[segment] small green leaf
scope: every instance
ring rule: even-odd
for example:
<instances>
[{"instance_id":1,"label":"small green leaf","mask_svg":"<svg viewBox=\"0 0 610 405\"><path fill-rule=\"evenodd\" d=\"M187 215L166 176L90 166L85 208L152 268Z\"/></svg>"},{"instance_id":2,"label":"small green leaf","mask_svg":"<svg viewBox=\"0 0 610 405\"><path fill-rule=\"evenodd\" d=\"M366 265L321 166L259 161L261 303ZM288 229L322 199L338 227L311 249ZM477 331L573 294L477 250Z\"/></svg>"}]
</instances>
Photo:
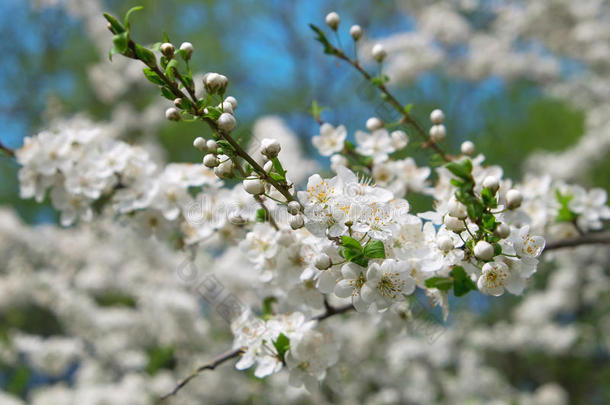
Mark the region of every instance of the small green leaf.
<instances>
[{"instance_id":1,"label":"small green leaf","mask_svg":"<svg viewBox=\"0 0 610 405\"><path fill-rule=\"evenodd\" d=\"M128 31L130 27L130 21L131 14L137 11L139 11L143 9L143 6L134 6L136 7L132 7L126 14L124 20L124 21L125 28L126 26Z\"/></svg>"},{"instance_id":2,"label":"small green leaf","mask_svg":"<svg viewBox=\"0 0 610 405\"><path fill-rule=\"evenodd\" d=\"M261 222L261 223L266 221L266 213L264 209L261 208L256 211L256 222Z\"/></svg>"},{"instance_id":3,"label":"small green leaf","mask_svg":"<svg viewBox=\"0 0 610 405\"><path fill-rule=\"evenodd\" d=\"M215 121L219 118L222 113L222 112L219 108L215 107L207 106L208 113L204 116L211 119Z\"/></svg>"},{"instance_id":4,"label":"small green leaf","mask_svg":"<svg viewBox=\"0 0 610 405\"><path fill-rule=\"evenodd\" d=\"M439 277L431 277L433 278L426 279L425 282L425 286L428 288L436 288L442 291L446 291L450 289L453 285L453 281L451 278Z\"/></svg>"},{"instance_id":5,"label":"small green leaf","mask_svg":"<svg viewBox=\"0 0 610 405\"><path fill-rule=\"evenodd\" d=\"M315 39L319 42L324 46L324 53L329 54L335 54L334 49L326 37L325 33L319 28L313 24L309 24L310 27L317 35Z\"/></svg>"},{"instance_id":6,"label":"small green leaf","mask_svg":"<svg viewBox=\"0 0 610 405\"><path fill-rule=\"evenodd\" d=\"M494 256L496 256L502 254L502 248L500 244L496 243L493 244L494 250Z\"/></svg>"},{"instance_id":7,"label":"small green leaf","mask_svg":"<svg viewBox=\"0 0 610 405\"><path fill-rule=\"evenodd\" d=\"M279 182L286 181L285 176L282 175L274 172L271 172L267 174L274 180Z\"/></svg>"},{"instance_id":8,"label":"small green leaf","mask_svg":"<svg viewBox=\"0 0 610 405\"><path fill-rule=\"evenodd\" d=\"M410 103L411 104L407 104L404 108L404 112L408 115L410 115L411 112L415 106L414 104Z\"/></svg>"},{"instance_id":9,"label":"small green leaf","mask_svg":"<svg viewBox=\"0 0 610 405\"><path fill-rule=\"evenodd\" d=\"M465 160L459 163L455 162L446 163L445 167L449 170L455 175L465 180L470 180L471 178L472 164L469 159L465 159Z\"/></svg>"},{"instance_id":10,"label":"small green leaf","mask_svg":"<svg viewBox=\"0 0 610 405\"><path fill-rule=\"evenodd\" d=\"M163 32L163 42L166 43L171 43L171 42L166 32Z\"/></svg>"},{"instance_id":11,"label":"small green leaf","mask_svg":"<svg viewBox=\"0 0 610 405\"><path fill-rule=\"evenodd\" d=\"M572 195L566 194L565 195L560 192L560 190L556 189L555 194L556 198L560 205L560 206L556 220L558 222L572 222L577 219L577 215L569 209L569 204L573 197Z\"/></svg>"},{"instance_id":12,"label":"small green leaf","mask_svg":"<svg viewBox=\"0 0 610 405\"><path fill-rule=\"evenodd\" d=\"M173 101L176 98L172 91L166 86L165 86L161 88L162 95L166 98Z\"/></svg>"},{"instance_id":13,"label":"small green leaf","mask_svg":"<svg viewBox=\"0 0 610 405\"><path fill-rule=\"evenodd\" d=\"M311 106L309 110L310 115L311 115L317 120L319 119L322 112L325 108L325 107L319 105L316 100L313 100Z\"/></svg>"},{"instance_id":14,"label":"small green leaf","mask_svg":"<svg viewBox=\"0 0 610 405\"><path fill-rule=\"evenodd\" d=\"M272 163L273 167L277 173L285 177L286 173L281 163L277 157L276 157L272 159Z\"/></svg>"},{"instance_id":15,"label":"small green leaf","mask_svg":"<svg viewBox=\"0 0 610 405\"><path fill-rule=\"evenodd\" d=\"M155 84L163 86L165 83L158 74L153 71L153 70L149 68L145 68L144 67L143 72L146 78L151 82Z\"/></svg>"},{"instance_id":16,"label":"small green leaf","mask_svg":"<svg viewBox=\"0 0 610 405\"><path fill-rule=\"evenodd\" d=\"M116 18L111 15L107 13L102 14L105 18L110 24L113 31L113 33L118 34L122 33L126 31L125 29Z\"/></svg>"},{"instance_id":17,"label":"small green leaf","mask_svg":"<svg viewBox=\"0 0 610 405\"><path fill-rule=\"evenodd\" d=\"M282 333L280 333L278 337L275 341L273 341L274 346L283 362L286 361L284 357L286 353L290 348L290 341L288 337Z\"/></svg>"},{"instance_id":18,"label":"small green leaf","mask_svg":"<svg viewBox=\"0 0 610 405\"><path fill-rule=\"evenodd\" d=\"M124 54L127 50L129 41L128 34L127 32L122 32L122 33L114 35L113 38L113 42L116 49L118 53Z\"/></svg>"},{"instance_id":19,"label":"small green leaf","mask_svg":"<svg viewBox=\"0 0 610 405\"><path fill-rule=\"evenodd\" d=\"M176 360L174 356L174 346L157 346L159 347L154 347L148 350L148 364L146 368L146 372L150 375L154 375L162 369L173 369L176 364Z\"/></svg>"},{"instance_id":20,"label":"small green leaf","mask_svg":"<svg viewBox=\"0 0 610 405\"><path fill-rule=\"evenodd\" d=\"M368 259L386 258L384 245L382 241L378 240L371 240L364 248L364 254Z\"/></svg>"},{"instance_id":21,"label":"small green leaf","mask_svg":"<svg viewBox=\"0 0 610 405\"><path fill-rule=\"evenodd\" d=\"M174 69L178 70L179 63L177 59L173 59L168 62L168 63L165 69L166 74L169 78L170 80L174 80L175 76L175 74Z\"/></svg>"},{"instance_id":22,"label":"small green leaf","mask_svg":"<svg viewBox=\"0 0 610 405\"><path fill-rule=\"evenodd\" d=\"M486 230L493 231L496 225L496 220L494 215L489 213L484 213L482 216L482 223Z\"/></svg>"},{"instance_id":23,"label":"small green leaf","mask_svg":"<svg viewBox=\"0 0 610 405\"><path fill-rule=\"evenodd\" d=\"M342 247L347 248L361 252L363 249L359 242L355 239L349 236L343 236L341 237L342 241Z\"/></svg>"},{"instance_id":24,"label":"small green leaf","mask_svg":"<svg viewBox=\"0 0 610 405\"><path fill-rule=\"evenodd\" d=\"M262 311L262 315L263 319L267 320L273 316L273 311L272 309L273 303L277 302L276 298L272 296L268 297L266 297L263 302Z\"/></svg>"},{"instance_id":25,"label":"small green leaf","mask_svg":"<svg viewBox=\"0 0 610 405\"><path fill-rule=\"evenodd\" d=\"M136 57L146 64L148 66L152 66L150 67L156 66L156 58L153 52L150 50L136 43L135 48Z\"/></svg>"},{"instance_id":26,"label":"small green leaf","mask_svg":"<svg viewBox=\"0 0 610 405\"><path fill-rule=\"evenodd\" d=\"M454 296L459 297L465 295L472 290L478 290L476 285L461 266L456 266L450 273L454 280Z\"/></svg>"}]
</instances>

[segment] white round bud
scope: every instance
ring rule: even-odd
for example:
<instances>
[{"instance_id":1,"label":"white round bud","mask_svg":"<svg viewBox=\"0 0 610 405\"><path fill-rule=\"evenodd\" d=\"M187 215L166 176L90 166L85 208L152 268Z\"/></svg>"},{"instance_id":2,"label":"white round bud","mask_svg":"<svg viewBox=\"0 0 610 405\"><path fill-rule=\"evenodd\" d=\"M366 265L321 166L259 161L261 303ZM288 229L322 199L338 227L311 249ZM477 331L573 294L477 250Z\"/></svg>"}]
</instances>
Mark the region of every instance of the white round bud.
<instances>
[{"instance_id":1,"label":"white round bud","mask_svg":"<svg viewBox=\"0 0 610 405\"><path fill-rule=\"evenodd\" d=\"M238 105L238 103L235 97L231 96L227 96L224 101L230 103L232 107L233 111L237 109Z\"/></svg>"},{"instance_id":2,"label":"white round bud","mask_svg":"<svg viewBox=\"0 0 610 405\"><path fill-rule=\"evenodd\" d=\"M281 145L277 139L269 138L264 138L261 142L261 148L260 150L262 154L267 156L270 159L277 157L281 149Z\"/></svg>"},{"instance_id":3,"label":"white round bud","mask_svg":"<svg viewBox=\"0 0 610 405\"><path fill-rule=\"evenodd\" d=\"M494 256L494 246L489 243L485 241L478 241L474 247L474 253L477 258L481 260L491 260Z\"/></svg>"},{"instance_id":4,"label":"white round bud","mask_svg":"<svg viewBox=\"0 0 610 405\"><path fill-rule=\"evenodd\" d=\"M188 42L183 42L180 46L179 50L180 49L184 53L186 60L189 60L194 50L192 43Z\"/></svg>"},{"instance_id":5,"label":"white round bud","mask_svg":"<svg viewBox=\"0 0 610 405\"><path fill-rule=\"evenodd\" d=\"M450 216L455 217L462 220L467 218L468 216L467 211L467 207L459 201L453 200L449 202L448 207L448 212Z\"/></svg>"},{"instance_id":6,"label":"white round bud","mask_svg":"<svg viewBox=\"0 0 610 405\"><path fill-rule=\"evenodd\" d=\"M358 25L353 25L350 29L350 34L354 41L358 41L362 36L363 35L363 31L361 27Z\"/></svg>"},{"instance_id":7,"label":"white round bud","mask_svg":"<svg viewBox=\"0 0 610 405\"><path fill-rule=\"evenodd\" d=\"M262 180L257 178L252 178L254 179L247 179L243 180L243 184L244 188L249 194L258 195L263 194L264 192L264 184Z\"/></svg>"},{"instance_id":8,"label":"white round bud","mask_svg":"<svg viewBox=\"0 0 610 405\"><path fill-rule=\"evenodd\" d=\"M300 213L296 215L295 215L290 218L289 223L292 229L296 230L303 227L304 223L304 219L303 217Z\"/></svg>"},{"instance_id":9,"label":"white round bud","mask_svg":"<svg viewBox=\"0 0 610 405\"><path fill-rule=\"evenodd\" d=\"M443 111L439 109L436 109L431 112L430 117L431 122L436 125L441 124L442 124L445 118Z\"/></svg>"},{"instance_id":10,"label":"white round bud","mask_svg":"<svg viewBox=\"0 0 610 405\"><path fill-rule=\"evenodd\" d=\"M314 262L315 267L320 270L325 270L331 267L332 263L330 258L327 254L323 253L321 253L315 257Z\"/></svg>"},{"instance_id":11,"label":"white round bud","mask_svg":"<svg viewBox=\"0 0 610 405\"><path fill-rule=\"evenodd\" d=\"M473 142L469 141L464 141L461 145L461 150L462 154L469 156L473 156L475 153L475 146Z\"/></svg>"},{"instance_id":12,"label":"white round bud","mask_svg":"<svg viewBox=\"0 0 610 405\"><path fill-rule=\"evenodd\" d=\"M205 150L206 148L206 143L205 139L201 137L197 137L193 142L193 146L197 149L201 151Z\"/></svg>"},{"instance_id":13,"label":"white round bud","mask_svg":"<svg viewBox=\"0 0 610 405\"><path fill-rule=\"evenodd\" d=\"M233 162L225 156L227 160L222 163L220 163L215 169L214 167L214 172L218 177L223 178L230 176L232 174L234 167Z\"/></svg>"},{"instance_id":14,"label":"white round bud","mask_svg":"<svg viewBox=\"0 0 610 405\"><path fill-rule=\"evenodd\" d=\"M370 117L366 122L366 127L370 132L380 129L384 127L383 121L376 117Z\"/></svg>"},{"instance_id":15,"label":"white round bud","mask_svg":"<svg viewBox=\"0 0 610 405\"><path fill-rule=\"evenodd\" d=\"M211 94L220 93L224 93L228 85L228 80L226 76L216 73L207 73L204 77L203 82L204 80L204 86L207 92Z\"/></svg>"},{"instance_id":16,"label":"white round bud","mask_svg":"<svg viewBox=\"0 0 610 405\"><path fill-rule=\"evenodd\" d=\"M160 47L160 50L161 52L166 58L171 59L173 56L175 50L173 44L169 43L162 43Z\"/></svg>"},{"instance_id":17,"label":"white round bud","mask_svg":"<svg viewBox=\"0 0 610 405\"><path fill-rule=\"evenodd\" d=\"M512 189L507 192L505 197L508 208L511 209L517 208L522 205L521 204L523 200L523 196L520 191L519 191L515 189Z\"/></svg>"},{"instance_id":18,"label":"white round bud","mask_svg":"<svg viewBox=\"0 0 610 405\"><path fill-rule=\"evenodd\" d=\"M167 109L165 113L166 119L173 121L179 121L181 117L180 115L180 111L176 108L175 107L171 107Z\"/></svg>"},{"instance_id":19,"label":"white round bud","mask_svg":"<svg viewBox=\"0 0 610 405\"><path fill-rule=\"evenodd\" d=\"M431 138L434 142L441 142L445 140L446 138L446 129L444 125L440 124L436 125L433 125L430 129L429 133Z\"/></svg>"},{"instance_id":20,"label":"white round bud","mask_svg":"<svg viewBox=\"0 0 610 405\"><path fill-rule=\"evenodd\" d=\"M392 145L396 150L402 149L408 145L409 139L408 135L404 131L400 130L395 130L389 135L391 135Z\"/></svg>"},{"instance_id":21,"label":"white round bud","mask_svg":"<svg viewBox=\"0 0 610 405\"><path fill-rule=\"evenodd\" d=\"M436 241L438 248L444 252L448 252L454 249L454 243L452 239L448 236L439 236Z\"/></svg>"},{"instance_id":22,"label":"white round bud","mask_svg":"<svg viewBox=\"0 0 610 405\"><path fill-rule=\"evenodd\" d=\"M332 29L336 31L338 27L340 22L340 18L339 14L333 11L327 14L325 20L327 25Z\"/></svg>"},{"instance_id":23,"label":"white round bud","mask_svg":"<svg viewBox=\"0 0 610 405\"><path fill-rule=\"evenodd\" d=\"M510 234L511 231L510 226L505 223L502 223L498 225L494 231L494 235L502 239L503 239L507 238Z\"/></svg>"},{"instance_id":24,"label":"white round bud","mask_svg":"<svg viewBox=\"0 0 610 405\"><path fill-rule=\"evenodd\" d=\"M211 139L206 142L206 146L209 151L213 153L216 153L218 147L218 143L215 140Z\"/></svg>"},{"instance_id":25,"label":"white round bud","mask_svg":"<svg viewBox=\"0 0 610 405\"><path fill-rule=\"evenodd\" d=\"M298 202L293 200L294 201L290 201L287 205L287 209L288 213L292 215L296 215L300 212L301 206Z\"/></svg>"},{"instance_id":26,"label":"white round bud","mask_svg":"<svg viewBox=\"0 0 610 405\"><path fill-rule=\"evenodd\" d=\"M182 98L175 98L173 101L173 103L175 106L179 108L181 106L182 102Z\"/></svg>"},{"instance_id":27,"label":"white round bud","mask_svg":"<svg viewBox=\"0 0 610 405\"><path fill-rule=\"evenodd\" d=\"M236 125L236 121L233 115L228 113L222 113L218 119L217 124L220 129L227 132L232 130L234 129Z\"/></svg>"},{"instance_id":28,"label":"white round bud","mask_svg":"<svg viewBox=\"0 0 610 405\"><path fill-rule=\"evenodd\" d=\"M486 177L485 177L482 184L484 188L488 188L490 190L495 194L499 187L499 180L497 177L493 176L488 176Z\"/></svg>"},{"instance_id":29,"label":"white round bud","mask_svg":"<svg viewBox=\"0 0 610 405\"><path fill-rule=\"evenodd\" d=\"M228 113L233 114L233 106L230 102L226 101L218 105L218 108L222 110L221 111Z\"/></svg>"},{"instance_id":30,"label":"white round bud","mask_svg":"<svg viewBox=\"0 0 610 405\"><path fill-rule=\"evenodd\" d=\"M386 58L387 54L386 50L385 49L382 44L378 43L373 46L372 51L372 56L376 61L380 63Z\"/></svg>"},{"instance_id":31,"label":"white round bud","mask_svg":"<svg viewBox=\"0 0 610 405\"><path fill-rule=\"evenodd\" d=\"M211 168L218 166L219 162L216 156L216 155L209 153L211 154L206 154L203 159L203 163L206 167Z\"/></svg>"},{"instance_id":32,"label":"white round bud","mask_svg":"<svg viewBox=\"0 0 610 405\"><path fill-rule=\"evenodd\" d=\"M273 167L273 163L272 161L268 161L264 164L263 168L266 173L272 172L271 171Z\"/></svg>"},{"instance_id":33,"label":"white round bud","mask_svg":"<svg viewBox=\"0 0 610 405\"><path fill-rule=\"evenodd\" d=\"M464 231L466 229L465 225L463 221L455 217L449 216L451 215L446 215L443 222L447 229L457 233Z\"/></svg>"}]
</instances>

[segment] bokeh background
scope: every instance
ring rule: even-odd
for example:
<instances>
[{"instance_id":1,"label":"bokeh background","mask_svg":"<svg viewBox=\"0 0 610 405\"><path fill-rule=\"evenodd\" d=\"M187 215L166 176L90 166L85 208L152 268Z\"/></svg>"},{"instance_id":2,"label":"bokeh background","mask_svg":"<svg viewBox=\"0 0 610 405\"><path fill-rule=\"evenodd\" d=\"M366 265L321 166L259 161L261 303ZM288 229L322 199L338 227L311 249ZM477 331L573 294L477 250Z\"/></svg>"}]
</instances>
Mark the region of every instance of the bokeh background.
<instances>
[{"instance_id":1,"label":"bokeh background","mask_svg":"<svg viewBox=\"0 0 610 405\"><path fill-rule=\"evenodd\" d=\"M318 125L308 112L313 100L327 107L321 115L325 121L346 126L351 138L370 116L389 113L381 106L378 95L363 83L359 75L323 54L307 23L322 25L325 14L336 9L342 16L340 39L350 53L354 46L346 30L353 23L361 24L369 41L415 30L418 25L417 13L422 2L400 1L334 1L304 0L286 1L138 0L145 9L133 17L132 35L143 43L159 42L164 31L176 45L187 40L195 45L192 65L200 70L221 72L230 78L229 93L239 100L237 137L247 142L256 119L264 115L279 116L298 137L303 150L325 168L328 162L316 156L310 138L318 133ZM0 140L9 147L18 148L25 138L61 118L83 114L96 121L127 123L130 117L140 117L122 129L122 138L130 142L157 145L157 153L168 162L199 162L200 154L191 147L193 138L208 130L202 125L170 122L163 120L164 101L142 77L140 68L117 58L110 63L106 53L111 41L100 11L121 15L137 3L120 0L1 0L0 5L0 35L2 39L0 71ZM526 157L541 151L561 152L577 146L587 132L587 109L585 104L549 90L549 82L561 83L591 70L592 61L556 51L534 36L534 51L554 57L558 68L553 78L498 74L492 71L472 78L448 73L443 62L407 78L392 81L392 89L402 102L414 104L413 114L424 123L432 108L442 108L447 117L448 148L456 151L462 141L470 138L490 162L503 166L507 176L519 179L527 172ZM487 359L516 388L530 391L550 381L561 385L573 403L610 403L610 366L607 337L595 326L610 310L607 291L598 306L585 305L557 315L556 322L583 326L593 334L593 349L582 356L570 351L551 353L535 350L490 353ZM17 175L18 165L10 158L0 157L0 205L15 211L26 224L57 223L58 215L48 202L41 204L19 198ZM0 388L23 399L41 385L49 383L49 379L28 370L26 363L23 368L0 364ZM45 315L32 310L0 313L0 334L19 329L52 336L56 327ZM475 312L483 324L494 325L517 305L521 297L505 296L493 302L480 297L454 304ZM610 189L610 160L605 152L572 179L587 187ZM490 23L489 11L499 2L479 1L461 14L477 29L485 31ZM548 264L539 270L535 288L545 289L554 267ZM432 202L426 196L409 196L415 210L424 209ZM151 358L167 368L176 366L163 357L168 353L152 351ZM423 165L427 157L414 147L408 151ZM610 82L605 66L594 73ZM458 55L468 51L456 45L450 51ZM0 267L6 265L0 256Z\"/></svg>"}]
</instances>

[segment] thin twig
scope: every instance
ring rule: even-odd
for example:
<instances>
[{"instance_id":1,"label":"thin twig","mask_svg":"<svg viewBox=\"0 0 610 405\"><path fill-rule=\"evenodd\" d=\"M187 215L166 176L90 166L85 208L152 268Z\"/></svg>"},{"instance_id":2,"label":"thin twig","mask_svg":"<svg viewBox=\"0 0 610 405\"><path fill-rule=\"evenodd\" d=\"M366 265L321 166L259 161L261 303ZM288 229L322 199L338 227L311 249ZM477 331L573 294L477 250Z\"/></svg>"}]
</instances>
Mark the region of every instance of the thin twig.
<instances>
[{"instance_id":1,"label":"thin twig","mask_svg":"<svg viewBox=\"0 0 610 405\"><path fill-rule=\"evenodd\" d=\"M180 381L174 388L171 392L160 397L157 403L159 403L170 397L175 395L186 385L193 379L199 375L202 371L207 370L214 370L218 366L225 362L234 358L238 357L245 352L246 348L240 346L240 348L229 351L219 356L210 362L197 368L195 371L185 378Z\"/></svg>"},{"instance_id":2,"label":"thin twig","mask_svg":"<svg viewBox=\"0 0 610 405\"><path fill-rule=\"evenodd\" d=\"M9 148L6 146L0 141L0 150L2 151L10 157L13 158L15 157L15 152L13 149Z\"/></svg>"},{"instance_id":3,"label":"thin twig","mask_svg":"<svg viewBox=\"0 0 610 405\"><path fill-rule=\"evenodd\" d=\"M596 233L591 233L576 237L559 240L552 242L547 243L544 250L545 251L553 250L562 248L579 246L589 244L610 244L610 232L600 232Z\"/></svg>"}]
</instances>

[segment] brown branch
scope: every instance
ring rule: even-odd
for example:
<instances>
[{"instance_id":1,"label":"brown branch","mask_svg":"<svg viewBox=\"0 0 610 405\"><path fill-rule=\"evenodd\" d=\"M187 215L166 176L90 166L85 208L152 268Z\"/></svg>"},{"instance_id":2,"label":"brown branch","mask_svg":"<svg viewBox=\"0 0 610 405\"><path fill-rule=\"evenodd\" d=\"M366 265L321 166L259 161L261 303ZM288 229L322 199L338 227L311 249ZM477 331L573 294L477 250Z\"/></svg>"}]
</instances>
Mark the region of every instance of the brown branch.
<instances>
[{"instance_id":1,"label":"brown branch","mask_svg":"<svg viewBox=\"0 0 610 405\"><path fill-rule=\"evenodd\" d=\"M324 313L318 315L313 317L312 319L317 321L321 321L332 316L345 313L351 311L355 309L351 303L338 307L331 307L325 299L324 303L326 310Z\"/></svg>"},{"instance_id":2,"label":"brown branch","mask_svg":"<svg viewBox=\"0 0 610 405\"><path fill-rule=\"evenodd\" d=\"M0 141L0 150L2 151L10 157L13 158L15 157L15 152L13 149L9 148L6 146Z\"/></svg>"},{"instance_id":3,"label":"brown branch","mask_svg":"<svg viewBox=\"0 0 610 405\"><path fill-rule=\"evenodd\" d=\"M207 370L214 370L218 366L227 361L240 356L245 352L246 348L240 346L240 348L229 351L219 356L210 362L197 368L194 372L180 381L171 392L160 397L157 403L159 403L170 397L175 395L186 385L193 379L199 375L202 371Z\"/></svg>"},{"instance_id":4,"label":"brown branch","mask_svg":"<svg viewBox=\"0 0 610 405\"><path fill-rule=\"evenodd\" d=\"M610 244L610 232L600 232L596 233L591 233L576 237L559 240L552 242L547 243L544 250L545 251L553 250L562 248L579 246L589 244Z\"/></svg>"}]
</instances>

